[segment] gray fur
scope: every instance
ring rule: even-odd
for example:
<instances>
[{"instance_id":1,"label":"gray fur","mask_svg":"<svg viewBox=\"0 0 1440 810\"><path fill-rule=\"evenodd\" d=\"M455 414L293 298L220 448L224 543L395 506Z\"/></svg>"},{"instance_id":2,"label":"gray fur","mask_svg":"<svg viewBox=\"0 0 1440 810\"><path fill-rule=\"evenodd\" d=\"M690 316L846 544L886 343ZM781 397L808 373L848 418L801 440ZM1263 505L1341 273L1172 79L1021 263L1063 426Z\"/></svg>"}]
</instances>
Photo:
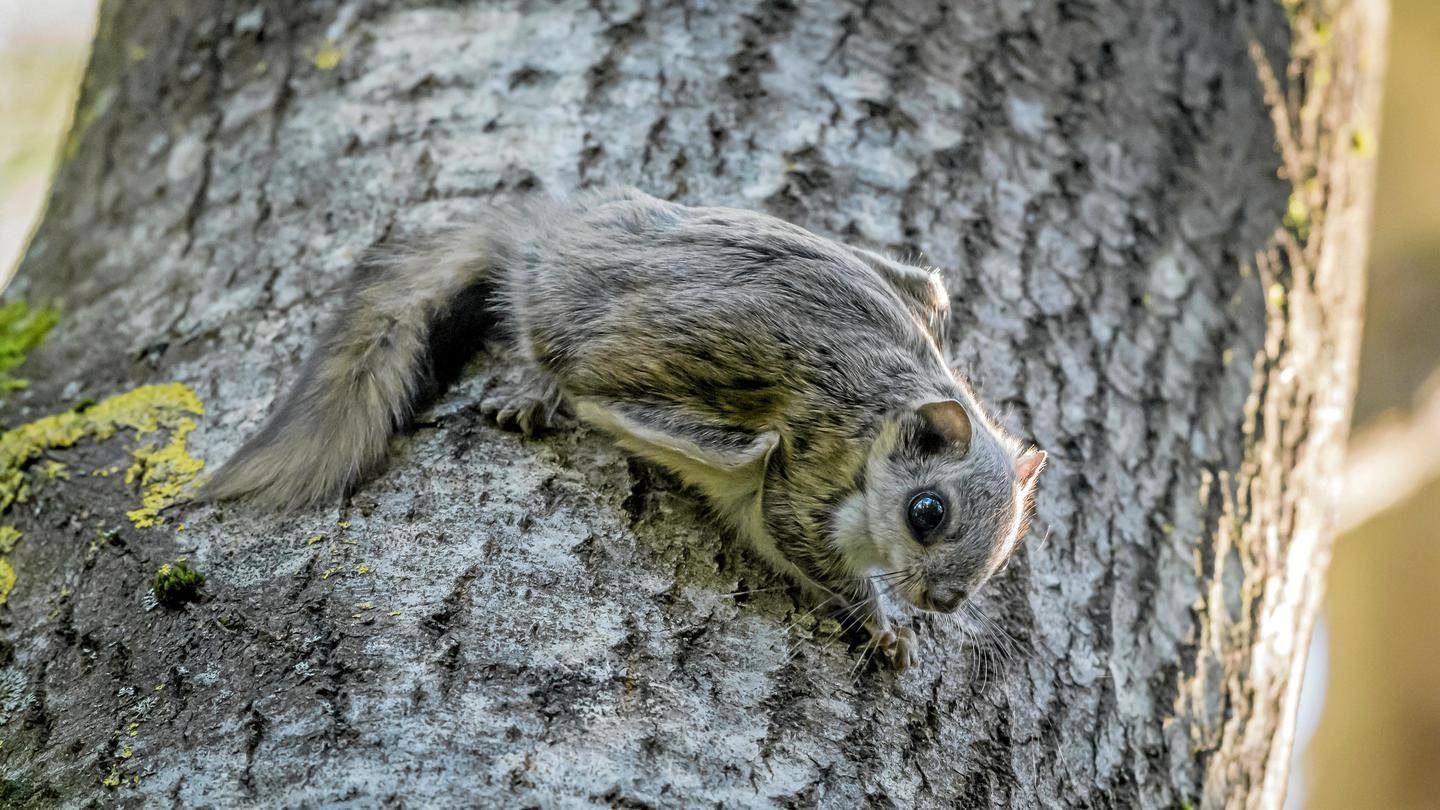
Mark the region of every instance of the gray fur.
<instances>
[{"instance_id":1,"label":"gray fur","mask_svg":"<svg viewBox=\"0 0 1440 810\"><path fill-rule=\"evenodd\" d=\"M529 365L522 385L482 404L503 425L531 432L545 428L562 401L635 453L671 468L706 495L720 517L749 538L773 565L842 607L861 611L876 639L899 667L917 661L914 634L889 625L880 594L889 589L915 607L952 609L1001 566L1019 541L1043 453L1023 453L950 369L941 350L950 306L938 274L834 242L772 217L743 210L681 206L628 189L530 203L381 258L359 282L283 406L208 485L212 497L247 496L288 508L335 497L381 463L389 434L408 419L428 381L439 325L479 305L460 303L462 291L484 288L493 295L494 313ZM908 497L922 486L943 494L949 505L945 525L922 544L906 527ZM920 407L934 402L965 428L962 442L929 424Z\"/></svg>"},{"instance_id":2,"label":"gray fur","mask_svg":"<svg viewBox=\"0 0 1440 810\"><path fill-rule=\"evenodd\" d=\"M342 305L342 309L303 368L293 390L263 428L242 447L206 485L202 494L213 500L244 497L285 509L302 508L339 495L344 489L374 471L383 462L390 435L406 422L433 377L432 349L435 329L463 291L489 278L491 243L484 230L467 229L444 233L422 247L379 251L363 263Z\"/></svg>"}]
</instances>

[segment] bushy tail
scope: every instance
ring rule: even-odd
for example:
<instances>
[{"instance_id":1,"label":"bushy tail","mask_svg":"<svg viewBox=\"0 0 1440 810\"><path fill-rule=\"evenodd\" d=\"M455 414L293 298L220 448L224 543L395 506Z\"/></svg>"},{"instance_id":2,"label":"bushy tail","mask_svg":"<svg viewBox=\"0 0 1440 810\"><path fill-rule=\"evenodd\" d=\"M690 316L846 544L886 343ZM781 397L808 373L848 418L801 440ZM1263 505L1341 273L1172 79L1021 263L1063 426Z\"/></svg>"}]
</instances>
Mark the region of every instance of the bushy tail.
<instances>
[{"instance_id":1,"label":"bushy tail","mask_svg":"<svg viewBox=\"0 0 1440 810\"><path fill-rule=\"evenodd\" d=\"M491 314L488 310L496 250L484 228L448 231L422 244L379 250L362 262L340 310L305 365L296 384L266 424L206 484L200 496L211 500L245 498L283 509L297 509L337 496L384 463L389 436L406 423L422 401L450 382L484 337Z\"/></svg>"}]
</instances>

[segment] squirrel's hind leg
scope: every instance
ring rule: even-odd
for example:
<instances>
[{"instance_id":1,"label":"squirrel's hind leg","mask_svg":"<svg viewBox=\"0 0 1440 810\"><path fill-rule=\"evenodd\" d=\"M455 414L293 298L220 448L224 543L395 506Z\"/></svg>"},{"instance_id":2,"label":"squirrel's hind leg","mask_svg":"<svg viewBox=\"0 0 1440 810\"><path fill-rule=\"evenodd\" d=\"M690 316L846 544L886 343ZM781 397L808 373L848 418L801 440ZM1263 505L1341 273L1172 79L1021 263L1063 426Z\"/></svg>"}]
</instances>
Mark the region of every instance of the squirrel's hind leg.
<instances>
[{"instance_id":1,"label":"squirrel's hind leg","mask_svg":"<svg viewBox=\"0 0 1440 810\"><path fill-rule=\"evenodd\" d=\"M554 424L556 415L564 406L564 397L557 379L552 374L533 366L526 369L517 383L503 384L480 403L481 413L487 418L492 419L503 429L522 432L525 436L533 436L549 429Z\"/></svg>"}]
</instances>

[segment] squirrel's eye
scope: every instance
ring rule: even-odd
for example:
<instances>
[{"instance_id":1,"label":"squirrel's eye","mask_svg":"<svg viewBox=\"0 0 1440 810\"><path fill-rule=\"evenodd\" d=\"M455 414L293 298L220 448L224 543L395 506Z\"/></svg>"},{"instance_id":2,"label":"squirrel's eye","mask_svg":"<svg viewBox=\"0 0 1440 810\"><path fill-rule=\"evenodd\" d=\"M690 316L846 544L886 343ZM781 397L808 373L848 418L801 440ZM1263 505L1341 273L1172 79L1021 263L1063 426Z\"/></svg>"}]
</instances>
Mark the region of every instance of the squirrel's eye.
<instances>
[{"instance_id":1,"label":"squirrel's eye","mask_svg":"<svg viewBox=\"0 0 1440 810\"><path fill-rule=\"evenodd\" d=\"M943 522L945 515L945 504L940 495L932 491L925 491L915 495L910 502L907 514L908 522L917 539L922 539L936 529Z\"/></svg>"}]
</instances>

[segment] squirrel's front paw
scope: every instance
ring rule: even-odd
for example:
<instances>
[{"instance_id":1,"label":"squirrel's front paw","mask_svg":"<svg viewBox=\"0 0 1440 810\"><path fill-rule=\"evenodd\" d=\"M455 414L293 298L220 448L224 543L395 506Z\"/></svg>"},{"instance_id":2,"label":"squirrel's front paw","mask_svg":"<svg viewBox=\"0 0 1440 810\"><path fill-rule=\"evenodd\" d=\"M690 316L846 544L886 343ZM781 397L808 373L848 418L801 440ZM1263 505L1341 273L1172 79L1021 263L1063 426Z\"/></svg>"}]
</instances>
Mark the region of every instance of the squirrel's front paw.
<instances>
[{"instance_id":1,"label":"squirrel's front paw","mask_svg":"<svg viewBox=\"0 0 1440 810\"><path fill-rule=\"evenodd\" d=\"M503 387L481 401L480 408L483 415L494 420L501 429L520 431L527 436L533 436L550 428L563 403L563 398L554 378L542 372L535 371L528 374L518 385Z\"/></svg>"},{"instance_id":2,"label":"squirrel's front paw","mask_svg":"<svg viewBox=\"0 0 1440 810\"><path fill-rule=\"evenodd\" d=\"M913 630L906 626L892 629L878 630L872 629L872 640L890 661L893 669L900 672L910 668L918 667L920 663L919 652L919 640Z\"/></svg>"}]
</instances>

